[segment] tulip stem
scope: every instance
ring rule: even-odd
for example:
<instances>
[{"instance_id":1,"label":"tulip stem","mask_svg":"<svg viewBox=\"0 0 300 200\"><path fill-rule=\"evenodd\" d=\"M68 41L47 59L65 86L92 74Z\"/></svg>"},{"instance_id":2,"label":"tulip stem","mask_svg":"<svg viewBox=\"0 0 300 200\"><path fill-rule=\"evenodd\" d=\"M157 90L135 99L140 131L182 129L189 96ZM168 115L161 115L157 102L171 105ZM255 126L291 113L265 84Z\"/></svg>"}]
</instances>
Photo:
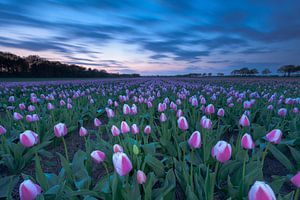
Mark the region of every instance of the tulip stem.
<instances>
[{"instance_id":1,"label":"tulip stem","mask_svg":"<svg viewBox=\"0 0 300 200\"><path fill-rule=\"evenodd\" d=\"M69 160L67 148L66 143L64 137L62 137L62 141L64 146L65 154L67 160L69 163Z\"/></svg>"},{"instance_id":2,"label":"tulip stem","mask_svg":"<svg viewBox=\"0 0 300 200\"><path fill-rule=\"evenodd\" d=\"M300 189L299 187L296 191L294 198L294 200L298 200L299 199Z\"/></svg>"},{"instance_id":3,"label":"tulip stem","mask_svg":"<svg viewBox=\"0 0 300 200\"><path fill-rule=\"evenodd\" d=\"M270 142L269 142L266 147L263 153L262 158L262 167L264 165L264 161L268 151L270 144Z\"/></svg>"},{"instance_id":4,"label":"tulip stem","mask_svg":"<svg viewBox=\"0 0 300 200\"><path fill-rule=\"evenodd\" d=\"M245 151L243 161L242 177L242 196L244 192L244 186L245 178L246 164L246 155L247 151Z\"/></svg>"},{"instance_id":5,"label":"tulip stem","mask_svg":"<svg viewBox=\"0 0 300 200\"><path fill-rule=\"evenodd\" d=\"M103 162L103 164L107 174L107 176L109 176L109 172L107 166L105 162Z\"/></svg>"},{"instance_id":6,"label":"tulip stem","mask_svg":"<svg viewBox=\"0 0 300 200\"><path fill-rule=\"evenodd\" d=\"M192 148L191 152L190 163L191 161L190 174L190 179L191 183L192 191L194 191L193 180L193 166L192 159L194 151Z\"/></svg>"}]
</instances>

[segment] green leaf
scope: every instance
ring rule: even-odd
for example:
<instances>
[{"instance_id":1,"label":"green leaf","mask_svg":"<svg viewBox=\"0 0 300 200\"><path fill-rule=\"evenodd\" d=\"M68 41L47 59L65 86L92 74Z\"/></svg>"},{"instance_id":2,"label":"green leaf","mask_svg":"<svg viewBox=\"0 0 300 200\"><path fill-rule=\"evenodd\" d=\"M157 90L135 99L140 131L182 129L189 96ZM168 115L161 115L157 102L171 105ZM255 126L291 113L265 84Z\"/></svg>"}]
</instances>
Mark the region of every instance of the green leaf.
<instances>
[{"instance_id":1,"label":"green leaf","mask_svg":"<svg viewBox=\"0 0 300 200\"><path fill-rule=\"evenodd\" d=\"M39 156L36 154L35 160L35 164L36 178L37 181L43 190L44 191L46 191L48 188L48 184L47 179L45 175L42 170L42 168L40 162Z\"/></svg>"},{"instance_id":2,"label":"green leaf","mask_svg":"<svg viewBox=\"0 0 300 200\"><path fill-rule=\"evenodd\" d=\"M150 166L156 175L160 177L164 176L164 165L157 159L149 154L145 156L145 162Z\"/></svg>"},{"instance_id":3,"label":"green leaf","mask_svg":"<svg viewBox=\"0 0 300 200\"><path fill-rule=\"evenodd\" d=\"M274 145L270 144L269 149L270 151L277 160L289 170L292 171L294 171L294 167L290 161L281 151L277 149Z\"/></svg>"}]
</instances>

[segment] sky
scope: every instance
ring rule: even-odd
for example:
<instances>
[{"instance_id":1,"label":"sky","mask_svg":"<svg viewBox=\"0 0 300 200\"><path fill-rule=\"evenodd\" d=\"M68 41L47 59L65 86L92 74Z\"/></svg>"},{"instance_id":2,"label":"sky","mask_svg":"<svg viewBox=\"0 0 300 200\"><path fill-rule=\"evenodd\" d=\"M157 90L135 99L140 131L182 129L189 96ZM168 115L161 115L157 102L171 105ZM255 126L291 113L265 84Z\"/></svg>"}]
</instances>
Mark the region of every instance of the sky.
<instances>
[{"instance_id":1,"label":"sky","mask_svg":"<svg viewBox=\"0 0 300 200\"><path fill-rule=\"evenodd\" d=\"M7 51L21 56L36 55L52 60L56 60L66 63L121 73L138 73L144 75L168 75L192 73L223 73L228 74L233 70L243 67L256 68L260 71L265 68L269 68L274 74L277 68L285 64L300 64L300 0L195 0L81 0L0 0L0 51Z\"/></svg>"}]
</instances>

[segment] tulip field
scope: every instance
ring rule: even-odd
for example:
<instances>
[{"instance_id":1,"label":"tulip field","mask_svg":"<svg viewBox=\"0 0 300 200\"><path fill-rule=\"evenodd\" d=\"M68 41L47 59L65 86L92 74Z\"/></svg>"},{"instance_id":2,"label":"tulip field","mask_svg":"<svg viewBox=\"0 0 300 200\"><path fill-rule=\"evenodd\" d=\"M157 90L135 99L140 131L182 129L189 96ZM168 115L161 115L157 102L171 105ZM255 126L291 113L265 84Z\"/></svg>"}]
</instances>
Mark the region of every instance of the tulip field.
<instances>
[{"instance_id":1,"label":"tulip field","mask_svg":"<svg viewBox=\"0 0 300 200\"><path fill-rule=\"evenodd\" d=\"M180 199L221 200L225 199L258 200L300 200L300 78L206 78L160 78L61 80L10 82L0 82L0 198L29 200L38 199L60 199L88 200L103 199L148 200L152 199L165 200Z\"/></svg>"}]
</instances>

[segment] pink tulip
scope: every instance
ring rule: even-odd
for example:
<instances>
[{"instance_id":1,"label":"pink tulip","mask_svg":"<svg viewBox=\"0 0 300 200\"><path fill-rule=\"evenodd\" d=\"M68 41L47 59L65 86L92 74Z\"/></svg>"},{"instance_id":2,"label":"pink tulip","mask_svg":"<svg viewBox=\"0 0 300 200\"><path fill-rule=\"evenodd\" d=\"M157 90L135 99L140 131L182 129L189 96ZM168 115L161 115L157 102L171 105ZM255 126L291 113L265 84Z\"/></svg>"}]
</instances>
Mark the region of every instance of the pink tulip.
<instances>
[{"instance_id":1,"label":"pink tulip","mask_svg":"<svg viewBox=\"0 0 300 200\"><path fill-rule=\"evenodd\" d=\"M281 130L277 129L275 129L273 130L266 135L266 139L270 142L277 144L281 141L282 134Z\"/></svg>"},{"instance_id":2,"label":"pink tulip","mask_svg":"<svg viewBox=\"0 0 300 200\"><path fill-rule=\"evenodd\" d=\"M124 134L128 134L126 133L130 132L130 128L128 124L124 121L122 121L121 124L121 133Z\"/></svg>"},{"instance_id":3,"label":"pink tulip","mask_svg":"<svg viewBox=\"0 0 300 200\"><path fill-rule=\"evenodd\" d=\"M151 127L152 126L148 125L144 128L144 133L148 135L149 134L151 133Z\"/></svg>"},{"instance_id":4,"label":"pink tulip","mask_svg":"<svg viewBox=\"0 0 300 200\"><path fill-rule=\"evenodd\" d=\"M18 121L22 119L23 119L23 117L20 113L16 112L14 112L13 115L14 120Z\"/></svg>"},{"instance_id":5,"label":"pink tulip","mask_svg":"<svg viewBox=\"0 0 300 200\"><path fill-rule=\"evenodd\" d=\"M124 104L123 107L123 114L125 115L129 115L131 111L130 107L128 106L130 105Z\"/></svg>"},{"instance_id":6,"label":"pink tulip","mask_svg":"<svg viewBox=\"0 0 300 200\"><path fill-rule=\"evenodd\" d=\"M64 100L60 100L60 106L65 106L66 104Z\"/></svg>"},{"instance_id":7,"label":"pink tulip","mask_svg":"<svg viewBox=\"0 0 300 200\"><path fill-rule=\"evenodd\" d=\"M285 117L287 114L287 109L285 108L280 108L278 111L278 115L281 117Z\"/></svg>"},{"instance_id":8,"label":"pink tulip","mask_svg":"<svg viewBox=\"0 0 300 200\"><path fill-rule=\"evenodd\" d=\"M180 109L179 109L176 114L177 119L178 118L182 116L183 114L182 110Z\"/></svg>"},{"instance_id":9,"label":"pink tulip","mask_svg":"<svg viewBox=\"0 0 300 200\"><path fill-rule=\"evenodd\" d=\"M138 170L137 173L137 182L140 184L144 184L146 182L147 178L144 172L140 170Z\"/></svg>"},{"instance_id":10,"label":"pink tulip","mask_svg":"<svg viewBox=\"0 0 300 200\"><path fill-rule=\"evenodd\" d=\"M250 122L248 118L245 114L243 114L239 121L239 124L244 127L246 127L250 126Z\"/></svg>"},{"instance_id":11,"label":"pink tulip","mask_svg":"<svg viewBox=\"0 0 300 200\"><path fill-rule=\"evenodd\" d=\"M31 105L28 106L28 111L31 112L35 111L35 106Z\"/></svg>"},{"instance_id":12,"label":"pink tulip","mask_svg":"<svg viewBox=\"0 0 300 200\"><path fill-rule=\"evenodd\" d=\"M106 157L105 153L99 150L96 150L92 152L91 155L92 159L95 163L99 164L104 161Z\"/></svg>"},{"instance_id":13,"label":"pink tulip","mask_svg":"<svg viewBox=\"0 0 300 200\"><path fill-rule=\"evenodd\" d=\"M32 117L32 121L37 122L35 121L39 121L39 116L37 114L33 114Z\"/></svg>"},{"instance_id":14,"label":"pink tulip","mask_svg":"<svg viewBox=\"0 0 300 200\"><path fill-rule=\"evenodd\" d=\"M200 126L201 124L202 128L207 129L211 129L212 127L212 121L205 116L203 116L200 121Z\"/></svg>"},{"instance_id":15,"label":"pink tulip","mask_svg":"<svg viewBox=\"0 0 300 200\"><path fill-rule=\"evenodd\" d=\"M250 101L245 101L243 104L244 109L250 109L252 105Z\"/></svg>"},{"instance_id":16,"label":"pink tulip","mask_svg":"<svg viewBox=\"0 0 300 200\"><path fill-rule=\"evenodd\" d=\"M205 109L205 113L208 115L210 115L214 113L215 113L215 109L213 104L209 104Z\"/></svg>"},{"instance_id":17,"label":"pink tulip","mask_svg":"<svg viewBox=\"0 0 300 200\"><path fill-rule=\"evenodd\" d=\"M113 147L113 149L114 153L121 152L123 152L124 151L122 146L118 144L115 144Z\"/></svg>"},{"instance_id":18,"label":"pink tulip","mask_svg":"<svg viewBox=\"0 0 300 200\"><path fill-rule=\"evenodd\" d=\"M134 123L131 127L131 132L134 134L138 134L139 133L139 129L137 125L135 124Z\"/></svg>"},{"instance_id":19,"label":"pink tulip","mask_svg":"<svg viewBox=\"0 0 300 200\"><path fill-rule=\"evenodd\" d=\"M10 96L8 100L10 103L16 102L15 101L15 97L14 96Z\"/></svg>"},{"instance_id":20,"label":"pink tulip","mask_svg":"<svg viewBox=\"0 0 300 200\"><path fill-rule=\"evenodd\" d=\"M24 103L20 103L19 106L20 109L22 110L26 109L26 107Z\"/></svg>"},{"instance_id":21,"label":"pink tulip","mask_svg":"<svg viewBox=\"0 0 300 200\"><path fill-rule=\"evenodd\" d=\"M79 131L79 135L82 137L86 136L88 134L88 130L86 129L87 128L81 127Z\"/></svg>"},{"instance_id":22,"label":"pink tulip","mask_svg":"<svg viewBox=\"0 0 300 200\"><path fill-rule=\"evenodd\" d=\"M188 123L185 117L181 116L177 121L178 125L178 128L184 131L188 129L189 128Z\"/></svg>"},{"instance_id":23,"label":"pink tulip","mask_svg":"<svg viewBox=\"0 0 300 200\"><path fill-rule=\"evenodd\" d=\"M189 146L193 149L198 148L200 148L202 143L201 139L201 135L199 131L195 131L190 137L188 141Z\"/></svg>"},{"instance_id":24,"label":"pink tulip","mask_svg":"<svg viewBox=\"0 0 300 200\"><path fill-rule=\"evenodd\" d=\"M204 97L201 97L200 102L203 106L204 105L206 104L206 101Z\"/></svg>"},{"instance_id":25,"label":"pink tulip","mask_svg":"<svg viewBox=\"0 0 300 200\"><path fill-rule=\"evenodd\" d=\"M167 104L163 103L164 104L160 103L158 105L158 112L164 112L165 108L166 110L165 105Z\"/></svg>"},{"instance_id":26,"label":"pink tulip","mask_svg":"<svg viewBox=\"0 0 300 200\"><path fill-rule=\"evenodd\" d=\"M111 129L111 132L113 136L116 136L120 135L120 131L119 128L114 125L113 125Z\"/></svg>"},{"instance_id":27,"label":"pink tulip","mask_svg":"<svg viewBox=\"0 0 300 200\"><path fill-rule=\"evenodd\" d=\"M47 105L47 109L49 110L53 110L55 108L53 104L49 103Z\"/></svg>"},{"instance_id":28,"label":"pink tulip","mask_svg":"<svg viewBox=\"0 0 300 200\"><path fill-rule=\"evenodd\" d=\"M269 110L273 110L273 105L268 105L267 109Z\"/></svg>"},{"instance_id":29,"label":"pink tulip","mask_svg":"<svg viewBox=\"0 0 300 200\"><path fill-rule=\"evenodd\" d=\"M56 137L62 137L66 135L68 131L66 125L63 123L59 123L55 125L54 128L54 133Z\"/></svg>"},{"instance_id":30,"label":"pink tulip","mask_svg":"<svg viewBox=\"0 0 300 200\"><path fill-rule=\"evenodd\" d=\"M130 160L126 154L122 152L116 152L118 153L114 153L112 158L114 167L116 172L121 176L124 176L128 174L132 169L132 164Z\"/></svg>"},{"instance_id":31,"label":"pink tulip","mask_svg":"<svg viewBox=\"0 0 300 200\"><path fill-rule=\"evenodd\" d=\"M1 124L0 126L0 135L2 135L6 133L7 131Z\"/></svg>"},{"instance_id":32,"label":"pink tulip","mask_svg":"<svg viewBox=\"0 0 300 200\"><path fill-rule=\"evenodd\" d=\"M273 191L269 185L261 181L256 181L252 186L248 194L248 199L251 200L276 200L276 199L275 195Z\"/></svg>"},{"instance_id":33,"label":"pink tulip","mask_svg":"<svg viewBox=\"0 0 300 200\"><path fill-rule=\"evenodd\" d=\"M245 133L242 138L241 141L241 146L246 149L253 149L255 146L254 142L251 136L252 135L250 135L247 133Z\"/></svg>"},{"instance_id":34,"label":"pink tulip","mask_svg":"<svg viewBox=\"0 0 300 200\"><path fill-rule=\"evenodd\" d=\"M71 103L67 103L67 109L70 109L68 110L72 109L72 104Z\"/></svg>"},{"instance_id":35,"label":"pink tulip","mask_svg":"<svg viewBox=\"0 0 300 200\"><path fill-rule=\"evenodd\" d=\"M131 112L129 112L133 115L136 115L137 113L137 107L134 103L131 108Z\"/></svg>"},{"instance_id":36,"label":"pink tulip","mask_svg":"<svg viewBox=\"0 0 300 200\"><path fill-rule=\"evenodd\" d=\"M27 147L31 147L38 143L38 135L32 131L28 130L24 131L24 132L20 134L20 141L23 146Z\"/></svg>"},{"instance_id":37,"label":"pink tulip","mask_svg":"<svg viewBox=\"0 0 300 200\"><path fill-rule=\"evenodd\" d=\"M38 185L34 183L30 180L24 180L20 185L19 190L20 200L32 200L36 199L36 198L40 193L41 195L41 187Z\"/></svg>"},{"instance_id":38,"label":"pink tulip","mask_svg":"<svg viewBox=\"0 0 300 200\"><path fill-rule=\"evenodd\" d=\"M25 118L28 123L32 122L33 120L33 119L32 115L26 115L26 117Z\"/></svg>"},{"instance_id":39,"label":"pink tulip","mask_svg":"<svg viewBox=\"0 0 300 200\"><path fill-rule=\"evenodd\" d=\"M230 144L224 141L220 141L212 148L212 152L211 153L214 158L216 158L219 162L224 163L230 159L232 150Z\"/></svg>"},{"instance_id":40,"label":"pink tulip","mask_svg":"<svg viewBox=\"0 0 300 200\"><path fill-rule=\"evenodd\" d=\"M197 107L198 106L198 102L197 98L192 98L191 102L192 106Z\"/></svg>"},{"instance_id":41,"label":"pink tulip","mask_svg":"<svg viewBox=\"0 0 300 200\"><path fill-rule=\"evenodd\" d=\"M291 182L298 188L300 188L300 173L299 171L296 175L291 178Z\"/></svg>"},{"instance_id":42,"label":"pink tulip","mask_svg":"<svg viewBox=\"0 0 300 200\"><path fill-rule=\"evenodd\" d=\"M95 118L94 121L94 126L96 127L100 127L102 123L101 122L98 118Z\"/></svg>"},{"instance_id":43,"label":"pink tulip","mask_svg":"<svg viewBox=\"0 0 300 200\"><path fill-rule=\"evenodd\" d=\"M108 119L109 118L113 118L115 115L114 111L111 109L107 108L106 111Z\"/></svg>"},{"instance_id":44,"label":"pink tulip","mask_svg":"<svg viewBox=\"0 0 300 200\"><path fill-rule=\"evenodd\" d=\"M167 121L167 118L165 114L163 113L161 113L160 118L160 122L163 122Z\"/></svg>"},{"instance_id":45,"label":"pink tulip","mask_svg":"<svg viewBox=\"0 0 300 200\"><path fill-rule=\"evenodd\" d=\"M224 117L225 113L224 109L222 108L220 108L217 113L218 116L220 117Z\"/></svg>"}]
</instances>

